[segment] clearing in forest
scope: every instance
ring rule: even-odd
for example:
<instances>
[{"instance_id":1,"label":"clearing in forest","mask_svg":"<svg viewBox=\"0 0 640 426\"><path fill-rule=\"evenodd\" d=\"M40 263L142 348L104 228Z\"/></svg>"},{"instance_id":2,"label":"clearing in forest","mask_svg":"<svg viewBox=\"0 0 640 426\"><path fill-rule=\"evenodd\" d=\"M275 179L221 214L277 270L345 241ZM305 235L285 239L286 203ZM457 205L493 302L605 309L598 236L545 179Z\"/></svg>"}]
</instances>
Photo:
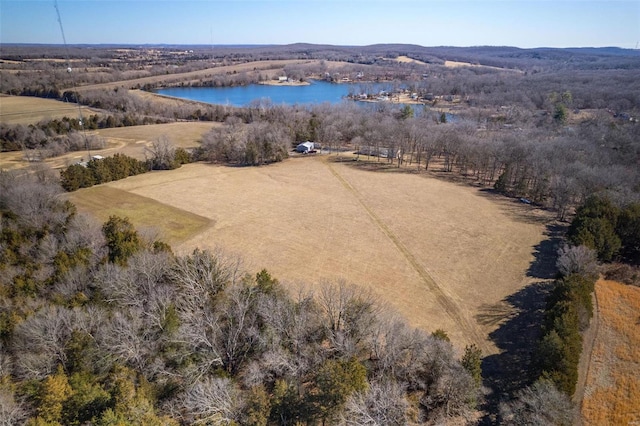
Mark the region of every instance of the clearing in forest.
<instances>
[{"instance_id":1,"label":"clearing in forest","mask_svg":"<svg viewBox=\"0 0 640 426\"><path fill-rule=\"evenodd\" d=\"M36 124L42 121L48 121L65 117L76 119L80 118L80 110L77 104L50 99L22 96L14 96L0 95L0 123L13 125L18 124L27 125L32 124ZM101 113L97 110L82 106L81 108L83 116L87 116Z\"/></svg>"},{"instance_id":2,"label":"clearing in forest","mask_svg":"<svg viewBox=\"0 0 640 426\"><path fill-rule=\"evenodd\" d=\"M445 60L444 65L448 68L470 67L471 68L481 68L490 70L505 71L509 71L513 72L524 73L522 71L513 69L497 67L485 65L475 64L464 62L453 61Z\"/></svg>"},{"instance_id":3,"label":"clearing in forest","mask_svg":"<svg viewBox=\"0 0 640 426\"><path fill-rule=\"evenodd\" d=\"M581 412L584 425L640 425L640 288L611 281L599 280L595 289L597 301L598 315L591 358L588 368Z\"/></svg>"},{"instance_id":4,"label":"clearing in forest","mask_svg":"<svg viewBox=\"0 0 640 426\"><path fill-rule=\"evenodd\" d=\"M475 316L488 306L503 305L502 300L535 280L526 273L535 257L536 247L545 237L546 213L510 200L492 196L481 190L420 175L389 170L377 172L352 167L356 162L333 162L326 156L293 158L281 163L260 167L229 167L190 163L177 170L136 176L96 188L116 189L137 195L210 220L213 225L172 247L178 254L185 254L193 250L218 247L242 256L250 272L266 268L276 277L291 286L303 283L312 287L326 280L343 280L372 290L386 304L407 318L412 325L431 331L441 328L447 331L457 347L476 342L487 355L496 349L486 338L499 325L499 321L479 324ZM146 218L146 225L162 224L152 216Z\"/></svg>"},{"instance_id":5,"label":"clearing in forest","mask_svg":"<svg viewBox=\"0 0 640 426\"><path fill-rule=\"evenodd\" d=\"M414 63L422 65L426 65L426 63L422 61L418 60L405 56L398 56L396 59L397 62L404 63Z\"/></svg>"}]
</instances>

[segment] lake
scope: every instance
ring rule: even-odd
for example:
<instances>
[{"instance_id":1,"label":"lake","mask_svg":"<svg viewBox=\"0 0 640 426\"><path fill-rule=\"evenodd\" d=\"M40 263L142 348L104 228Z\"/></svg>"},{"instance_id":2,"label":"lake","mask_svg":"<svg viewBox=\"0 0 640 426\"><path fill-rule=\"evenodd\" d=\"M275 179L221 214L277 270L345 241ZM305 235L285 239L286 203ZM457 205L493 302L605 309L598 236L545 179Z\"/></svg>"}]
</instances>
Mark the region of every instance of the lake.
<instances>
[{"instance_id":1,"label":"lake","mask_svg":"<svg viewBox=\"0 0 640 426\"><path fill-rule=\"evenodd\" d=\"M343 102L350 93L358 94L363 93L377 93L383 90L392 90L393 86L389 84L371 83L342 83L338 84L321 81L313 81L308 85L299 86L277 85L268 85L254 84L246 86L220 87L177 87L157 89L156 93L169 96L214 104L228 105L238 107L245 107L257 100L268 99L274 104L280 105L311 104L329 103L334 104Z\"/></svg>"}]
</instances>

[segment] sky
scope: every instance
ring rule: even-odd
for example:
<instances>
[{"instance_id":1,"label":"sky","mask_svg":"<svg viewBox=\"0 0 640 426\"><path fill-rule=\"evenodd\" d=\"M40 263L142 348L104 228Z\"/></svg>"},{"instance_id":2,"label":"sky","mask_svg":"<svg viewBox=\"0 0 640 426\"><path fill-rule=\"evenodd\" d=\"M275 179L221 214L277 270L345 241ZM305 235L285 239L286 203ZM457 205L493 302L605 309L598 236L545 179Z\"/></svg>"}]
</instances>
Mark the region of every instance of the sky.
<instances>
[{"instance_id":1,"label":"sky","mask_svg":"<svg viewBox=\"0 0 640 426\"><path fill-rule=\"evenodd\" d=\"M543 47L606 47L636 48L640 40L640 0L606 0L602 1L572 0L328 0L195 0L56 0L63 29L61 32L54 0L0 0L0 43L30 43L63 44L63 33L68 44L201 44L205 45L306 43L361 46L379 43L405 43L426 46L512 46L524 48Z\"/></svg>"}]
</instances>

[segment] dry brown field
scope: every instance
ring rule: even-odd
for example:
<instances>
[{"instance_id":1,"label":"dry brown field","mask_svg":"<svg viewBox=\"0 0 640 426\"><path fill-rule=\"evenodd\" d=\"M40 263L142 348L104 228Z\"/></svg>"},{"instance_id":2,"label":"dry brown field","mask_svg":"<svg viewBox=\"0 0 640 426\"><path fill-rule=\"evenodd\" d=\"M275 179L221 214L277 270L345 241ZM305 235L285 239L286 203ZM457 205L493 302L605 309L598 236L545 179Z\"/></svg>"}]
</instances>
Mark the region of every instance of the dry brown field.
<instances>
[{"instance_id":1,"label":"dry brown field","mask_svg":"<svg viewBox=\"0 0 640 426\"><path fill-rule=\"evenodd\" d=\"M426 65L426 63L422 61L418 60L405 56L398 56L396 59L397 62L404 63L414 63L424 65Z\"/></svg>"},{"instance_id":2,"label":"dry brown field","mask_svg":"<svg viewBox=\"0 0 640 426\"><path fill-rule=\"evenodd\" d=\"M452 68L465 67L482 68L494 70L507 71L517 72L522 73L522 71L512 69L496 67L465 62L451 61L446 60L444 64L446 68L447 67Z\"/></svg>"},{"instance_id":3,"label":"dry brown field","mask_svg":"<svg viewBox=\"0 0 640 426\"><path fill-rule=\"evenodd\" d=\"M0 95L0 123L16 125L15 124L27 125L65 117L76 118L80 118L80 111L77 104L70 103L49 99L21 96L12 96ZM81 108L83 116L101 113L97 110L82 106Z\"/></svg>"},{"instance_id":4,"label":"dry brown field","mask_svg":"<svg viewBox=\"0 0 640 426\"><path fill-rule=\"evenodd\" d=\"M106 186L98 186L71 193L67 195L80 212L90 214L102 223L107 221L111 215L130 218L135 227L143 233L148 232L171 245L178 244L183 241L190 238L203 231L212 224L210 220L204 217L178 209L163 203L137 195L133 193Z\"/></svg>"},{"instance_id":5,"label":"dry brown field","mask_svg":"<svg viewBox=\"0 0 640 426\"><path fill-rule=\"evenodd\" d=\"M140 160L144 160L148 147L162 136L166 136L175 147L190 148L197 147L203 135L214 127L222 125L221 123L207 122L177 122L173 123L113 128L87 132L89 134L96 134L105 139L107 143L105 148L91 151L91 155L111 156L116 153L121 153ZM79 161L86 160L89 154L85 151L68 152L62 156L46 159L44 163L55 169L66 167ZM0 157L0 169L8 170L22 168L29 165L22 152L1 152Z\"/></svg>"},{"instance_id":6,"label":"dry brown field","mask_svg":"<svg viewBox=\"0 0 640 426\"><path fill-rule=\"evenodd\" d=\"M205 107L209 107L212 105L207 103L163 95L138 89L129 90L129 94L136 96L146 101L151 102L158 105L165 105L169 107L180 107L186 105L197 105L199 104Z\"/></svg>"},{"instance_id":7,"label":"dry brown field","mask_svg":"<svg viewBox=\"0 0 640 426\"><path fill-rule=\"evenodd\" d=\"M291 158L285 162L268 166L247 168L192 164L173 171L144 174L94 188L90 197L101 198L101 191L117 190L140 196L139 203L161 203L186 214L206 218L211 225L194 235L181 241L172 240L175 253L186 254L197 248L220 248L243 257L250 272L265 268L289 286L307 285L313 288L326 280L343 280L371 290L388 306L408 319L411 324L429 331L445 329L458 349L469 343L477 343L487 355L497 350L487 337L499 324L479 324L474 317L482 311L497 306L508 312L503 299L532 282L526 272L534 258L535 246L543 240L547 214L530 206L491 196L478 189L421 175L391 171L375 172L352 166L353 162L337 163L324 156ZM140 226L162 226L162 210L147 209L142 219L131 206L132 221ZM89 201L83 208L88 211L108 209L104 203L93 207Z\"/></svg>"},{"instance_id":8,"label":"dry brown field","mask_svg":"<svg viewBox=\"0 0 640 426\"><path fill-rule=\"evenodd\" d=\"M144 154L144 148L154 141L165 135L172 143L175 147L190 148L197 147L203 135L214 127L219 127L223 123L211 122L175 122L171 123L137 126L102 129L95 132L100 136L111 142L120 142L118 151L137 158L140 154Z\"/></svg>"},{"instance_id":9,"label":"dry brown field","mask_svg":"<svg viewBox=\"0 0 640 426\"><path fill-rule=\"evenodd\" d=\"M581 410L583 425L640 425L640 288L626 285L612 281L601 280L596 284L597 318L595 337L588 367L585 387Z\"/></svg>"}]
</instances>

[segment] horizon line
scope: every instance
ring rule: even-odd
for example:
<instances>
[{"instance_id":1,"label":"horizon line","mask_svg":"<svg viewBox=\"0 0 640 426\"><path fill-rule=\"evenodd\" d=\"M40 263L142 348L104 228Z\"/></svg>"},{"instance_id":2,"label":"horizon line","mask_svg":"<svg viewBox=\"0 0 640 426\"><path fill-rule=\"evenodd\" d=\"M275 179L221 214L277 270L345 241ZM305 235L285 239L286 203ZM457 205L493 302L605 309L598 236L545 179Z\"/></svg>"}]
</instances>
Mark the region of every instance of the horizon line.
<instances>
[{"instance_id":1,"label":"horizon line","mask_svg":"<svg viewBox=\"0 0 640 426\"><path fill-rule=\"evenodd\" d=\"M300 45L319 46L349 48L363 48L377 46L411 46L423 48L479 48L483 47L498 48L511 48L524 50L545 49L614 49L634 51L639 51L640 49L610 45L611 46L578 46L556 47L543 46L531 47L522 47L511 45L468 45L464 46L454 45L436 45L426 46L413 43L377 43L362 45L341 45L321 43L298 42L278 44L279 43L230 43L226 44L222 43L218 44L198 43L121 43L115 42L93 43L66 43L26 42L2 42L0 45L0 52L3 46L55 46L66 47L73 46L116 46L139 47L154 47L158 46L167 47L172 47L187 46L212 48L219 47L282 47Z\"/></svg>"}]
</instances>

